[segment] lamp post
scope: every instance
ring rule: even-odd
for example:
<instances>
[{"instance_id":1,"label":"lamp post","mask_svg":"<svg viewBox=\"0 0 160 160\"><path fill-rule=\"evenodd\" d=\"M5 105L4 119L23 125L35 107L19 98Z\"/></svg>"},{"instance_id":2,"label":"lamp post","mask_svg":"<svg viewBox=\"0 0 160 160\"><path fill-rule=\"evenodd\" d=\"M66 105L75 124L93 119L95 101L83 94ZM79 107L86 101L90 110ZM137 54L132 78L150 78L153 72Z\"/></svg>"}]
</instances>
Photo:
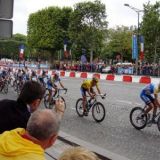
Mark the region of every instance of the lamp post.
<instances>
[{"instance_id":1,"label":"lamp post","mask_svg":"<svg viewBox=\"0 0 160 160\"><path fill-rule=\"evenodd\" d=\"M140 12L143 12L143 10L138 9L129 5L130 4L124 4L124 6L128 7L136 12L138 16L138 20L137 29L137 43L138 47L137 45L137 51L138 55L136 59L136 65L135 63L136 71L136 75L138 75L138 61L139 57L138 59L139 53L139 18Z\"/></svg>"}]
</instances>

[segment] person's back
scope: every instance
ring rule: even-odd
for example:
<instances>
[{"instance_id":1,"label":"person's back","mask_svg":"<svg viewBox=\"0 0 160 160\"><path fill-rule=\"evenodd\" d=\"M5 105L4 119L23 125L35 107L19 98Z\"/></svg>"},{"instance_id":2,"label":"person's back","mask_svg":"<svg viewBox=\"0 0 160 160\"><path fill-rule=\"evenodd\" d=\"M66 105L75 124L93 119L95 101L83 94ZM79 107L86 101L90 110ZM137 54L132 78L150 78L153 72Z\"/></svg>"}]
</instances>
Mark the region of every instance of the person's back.
<instances>
[{"instance_id":1,"label":"person's back","mask_svg":"<svg viewBox=\"0 0 160 160\"><path fill-rule=\"evenodd\" d=\"M1 135L0 136L0 160L31 160L31 156L32 158L32 160L43 160L45 159L40 157L42 157L44 153L42 148L36 144L35 144L24 138L22 136L25 132L25 130L20 128L5 132ZM14 139L14 140L11 144L10 142ZM29 143L24 143L27 141ZM28 152L27 154L25 153Z\"/></svg>"},{"instance_id":2,"label":"person's back","mask_svg":"<svg viewBox=\"0 0 160 160\"><path fill-rule=\"evenodd\" d=\"M29 81L25 83L19 96L17 100L18 101L12 100L1 100L0 103L0 133L5 132L3 131L14 129L18 127L26 128L26 125L31 113L33 112L39 107L41 100L43 97L45 91L44 88L37 82Z\"/></svg>"},{"instance_id":3,"label":"person's back","mask_svg":"<svg viewBox=\"0 0 160 160\"><path fill-rule=\"evenodd\" d=\"M0 101L0 133L4 132L5 131L13 129L19 127L25 128L28 120L30 116L30 112L28 110L26 105L23 101L19 100L15 101L13 100L9 100L5 99L5 100Z\"/></svg>"},{"instance_id":4,"label":"person's back","mask_svg":"<svg viewBox=\"0 0 160 160\"><path fill-rule=\"evenodd\" d=\"M142 89L141 94L152 95L150 94L159 93L160 92L159 88L159 84L157 83L158 84L151 83L147 85Z\"/></svg>"},{"instance_id":5,"label":"person's back","mask_svg":"<svg viewBox=\"0 0 160 160\"><path fill-rule=\"evenodd\" d=\"M45 160L44 154L44 150L50 147L55 141L57 137L58 131L59 131L60 119L58 118L56 113L48 109L43 109L45 110L38 110L33 113L28 121L26 130L21 128L19 128L9 131L7 131L0 135L0 160Z\"/></svg>"},{"instance_id":6,"label":"person's back","mask_svg":"<svg viewBox=\"0 0 160 160\"><path fill-rule=\"evenodd\" d=\"M81 85L81 87L85 88L86 89L92 88L91 87L92 80L89 80L87 79L83 81Z\"/></svg>"},{"instance_id":7,"label":"person's back","mask_svg":"<svg viewBox=\"0 0 160 160\"><path fill-rule=\"evenodd\" d=\"M154 85L153 87L152 83L151 83L147 85L143 88L142 89L140 93L140 95L144 95L142 94L147 95L153 94Z\"/></svg>"}]
</instances>

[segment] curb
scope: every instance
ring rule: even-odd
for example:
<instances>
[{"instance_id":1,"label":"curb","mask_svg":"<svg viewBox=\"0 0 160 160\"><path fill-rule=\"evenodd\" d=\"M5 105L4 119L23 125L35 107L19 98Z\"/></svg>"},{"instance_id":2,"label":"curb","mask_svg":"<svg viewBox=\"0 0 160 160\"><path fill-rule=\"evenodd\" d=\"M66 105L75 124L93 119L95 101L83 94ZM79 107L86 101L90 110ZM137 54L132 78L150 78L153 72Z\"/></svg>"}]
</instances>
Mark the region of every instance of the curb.
<instances>
[{"instance_id":1,"label":"curb","mask_svg":"<svg viewBox=\"0 0 160 160\"><path fill-rule=\"evenodd\" d=\"M127 158L117 154L110 151L97 146L87 142L76 137L70 135L64 132L60 131L58 139L66 143L67 143L71 146L81 146L87 148L87 149L92 151L96 153L102 160L131 160Z\"/></svg>"}]
</instances>

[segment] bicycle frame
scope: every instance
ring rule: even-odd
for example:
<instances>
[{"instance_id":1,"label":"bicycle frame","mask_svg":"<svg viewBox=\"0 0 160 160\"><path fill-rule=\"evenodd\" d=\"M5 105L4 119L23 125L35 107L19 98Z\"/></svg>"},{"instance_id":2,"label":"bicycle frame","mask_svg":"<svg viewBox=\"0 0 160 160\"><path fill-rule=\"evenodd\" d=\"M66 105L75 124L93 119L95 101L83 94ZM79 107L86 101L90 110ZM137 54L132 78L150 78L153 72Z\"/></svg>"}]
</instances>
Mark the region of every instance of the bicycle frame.
<instances>
[{"instance_id":1,"label":"bicycle frame","mask_svg":"<svg viewBox=\"0 0 160 160\"><path fill-rule=\"evenodd\" d=\"M87 105L87 110L89 111L92 107L97 102L97 99L96 98L92 99L92 98L88 99L86 104ZM93 101L92 104L91 101ZM93 100L94 100L94 101Z\"/></svg>"},{"instance_id":2,"label":"bicycle frame","mask_svg":"<svg viewBox=\"0 0 160 160\"><path fill-rule=\"evenodd\" d=\"M52 99L56 99L60 97L62 91L64 91L64 95L65 94L67 93L67 89L58 89L55 95L53 93L52 98ZM54 90L54 92L55 92L55 91Z\"/></svg>"},{"instance_id":3,"label":"bicycle frame","mask_svg":"<svg viewBox=\"0 0 160 160\"><path fill-rule=\"evenodd\" d=\"M160 111L158 113L158 111L157 111L156 116L155 118L159 116L160 116ZM146 108L147 110L148 105L145 105L143 109L144 112ZM160 110L160 108L159 106L157 109L158 110L159 109ZM153 113L152 112L152 114L153 114Z\"/></svg>"},{"instance_id":4,"label":"bicycle frame","mask_svg":"<svg viewBox=\"0 0 160 160\"><path fill-rule=\"evenodd\" d=\"M105 98L106 96L106 94L102 95L103 94L98 94L94 96L94 98L89 97L91 96L86 96L91 98L87 99L87 104L86 102L87 108L87 110L90 111L90 110L97 101L97 97L101 96L101 97Z\"/></svg>"}]
</instances>

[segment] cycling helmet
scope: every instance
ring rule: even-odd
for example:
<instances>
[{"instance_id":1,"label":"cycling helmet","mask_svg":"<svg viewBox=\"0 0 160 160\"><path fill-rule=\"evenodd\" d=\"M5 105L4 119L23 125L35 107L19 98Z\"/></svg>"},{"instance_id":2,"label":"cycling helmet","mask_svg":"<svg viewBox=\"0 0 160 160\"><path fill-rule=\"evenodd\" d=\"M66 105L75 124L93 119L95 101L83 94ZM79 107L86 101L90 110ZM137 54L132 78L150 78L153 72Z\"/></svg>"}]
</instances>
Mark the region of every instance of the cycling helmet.
<instances>
[{"instance_id":1,"label":"cycling helmet","mask_svg":"<svg viewBox=\"0 0 160 160\"><path fill-rule=\"evenodd\" d=\"M56 71L54 74L55 76L59 77L59 72Z\"/></svg>"},{"instance_id":2,"label":"cycling helmet","mask_svg":"<svg viewBox=\"0 0 160 160\"><path fill-rule=\"evenodd\" d=\"M99 79L97 77L93 77L92 80L93 81L97 83L99 82Z\"/></svg>"}]
</instances>

